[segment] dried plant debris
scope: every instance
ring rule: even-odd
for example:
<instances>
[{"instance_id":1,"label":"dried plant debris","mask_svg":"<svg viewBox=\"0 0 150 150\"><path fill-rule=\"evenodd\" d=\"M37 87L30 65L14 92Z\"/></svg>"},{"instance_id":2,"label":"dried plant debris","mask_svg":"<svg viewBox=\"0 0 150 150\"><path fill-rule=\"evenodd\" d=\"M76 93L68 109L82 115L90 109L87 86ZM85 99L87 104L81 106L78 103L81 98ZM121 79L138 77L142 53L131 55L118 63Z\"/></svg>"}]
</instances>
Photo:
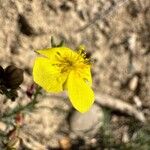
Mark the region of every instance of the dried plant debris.
<instances>
[{"instance_id":1,"label":"dried plant debris","mask_svg":"<svg viewBox=\"0 0 150 150\"><path fill-rule=\"evenodd\" d=\"M4 94L13 101L14 101L17 96L18 96L17 94L17 90L22 83L23 81L23 70L18 68L17 67L13 65L11 65L7 66L4 70L0 65L0 86L1 94Z\"/></svg>"}]
</instances>

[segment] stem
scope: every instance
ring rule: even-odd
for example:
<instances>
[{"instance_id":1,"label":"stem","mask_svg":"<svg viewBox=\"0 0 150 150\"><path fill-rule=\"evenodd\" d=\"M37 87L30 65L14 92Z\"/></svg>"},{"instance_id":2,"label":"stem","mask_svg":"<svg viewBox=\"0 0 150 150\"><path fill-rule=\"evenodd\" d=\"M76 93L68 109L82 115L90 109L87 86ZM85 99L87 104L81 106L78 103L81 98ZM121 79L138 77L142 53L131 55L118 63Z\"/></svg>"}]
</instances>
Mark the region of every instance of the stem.
<instances>
[{"instance_id":1,"label":"stem","mask_svg":"<svg viewBox=\"0 0 150 150\"><path fill-rule=\"evenodd\" d=\"M30 102L26 105L24 106L20 105L15 107L12 111L5 113L0 117L0 121L1 119L5 119L11 117L12 117L17 114L23 111L27 110L31 110L35 105L38 101L37 100L37 96L41 93L40 90L41 92L41 87L37 87L37 88L34 94L32 100L31 98L31 102Z\"/></svg>"}]
</instances>

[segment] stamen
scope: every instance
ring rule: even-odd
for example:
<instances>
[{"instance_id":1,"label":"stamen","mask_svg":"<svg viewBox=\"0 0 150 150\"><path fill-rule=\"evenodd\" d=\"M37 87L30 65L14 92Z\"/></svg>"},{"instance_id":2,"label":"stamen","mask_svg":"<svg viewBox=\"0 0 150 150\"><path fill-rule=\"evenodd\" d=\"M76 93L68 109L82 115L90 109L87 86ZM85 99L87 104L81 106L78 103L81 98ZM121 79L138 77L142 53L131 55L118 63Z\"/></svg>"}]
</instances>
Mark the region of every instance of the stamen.
<instances>
[{"instance_id":1,"label":"stamen","mask_svg":"<svg viewBox=\"0 0 150 150\"><path fill-rule=\"evenodd\" d=\"M82 55L83 54L85 50L85 46L84 45L80 45L78 51L79 55Z\"/></svg>"}]
</instances>

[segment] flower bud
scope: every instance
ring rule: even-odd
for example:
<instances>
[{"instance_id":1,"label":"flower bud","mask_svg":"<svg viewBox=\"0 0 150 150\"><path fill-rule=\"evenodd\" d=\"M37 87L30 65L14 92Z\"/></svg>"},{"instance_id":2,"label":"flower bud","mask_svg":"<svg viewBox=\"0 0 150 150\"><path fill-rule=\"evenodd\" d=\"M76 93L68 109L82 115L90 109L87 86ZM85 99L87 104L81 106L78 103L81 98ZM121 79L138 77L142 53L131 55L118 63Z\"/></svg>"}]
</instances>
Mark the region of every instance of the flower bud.
<instances>
[{"instance_id":1,"label":"flower bud","mask_svg":"<svg viewBox=\"0 0 150 150\"><path fill-rule=\"evenodd\" d=\"M27 89L26 93L29 98L31 98L34 93L36 88L35 84L31 84L33 85L30 85Z\"/></svg>"},{"instance_id":2,"label":"flower bud","mask_svg":"<svg viewBox=\"0 0 150 150\"><path fill-rule=\"evenodd\" d=\"M22 113L20 113L16 115L15 120L16 124L19 126L21 126L23 123L24 117Z\"/></svg>"}]
</instances>

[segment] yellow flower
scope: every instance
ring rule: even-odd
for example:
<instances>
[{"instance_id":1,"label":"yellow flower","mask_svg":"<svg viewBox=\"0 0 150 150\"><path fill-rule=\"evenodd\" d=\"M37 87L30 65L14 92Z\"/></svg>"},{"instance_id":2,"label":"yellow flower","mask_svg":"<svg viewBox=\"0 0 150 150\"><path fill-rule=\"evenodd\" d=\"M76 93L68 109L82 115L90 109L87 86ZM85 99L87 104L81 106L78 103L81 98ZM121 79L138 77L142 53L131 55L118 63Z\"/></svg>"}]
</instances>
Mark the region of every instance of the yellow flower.
<instances>
[{"instance_id":1,"label":"yellow flower","mask_svg":"<svg viewBox=\"0 0 150 150\"><path fill-rule=\"evenodd\" d=\"M43 56L42 57L38 57L35 59L35 63L33 69L33 75L34 81L46 90L46 91L51 92L60 92L67 89L69 97L72 104L77 110L81 112L85 112L89 110L94 101L94 94L92 89L91 88L92 82L91 73L90 71L91 65L85 55L81 49L78 51L74 51L66 47L59 47L55 48L49 48L41 50L36 51Z\"/></svg>"}]
</instances>

